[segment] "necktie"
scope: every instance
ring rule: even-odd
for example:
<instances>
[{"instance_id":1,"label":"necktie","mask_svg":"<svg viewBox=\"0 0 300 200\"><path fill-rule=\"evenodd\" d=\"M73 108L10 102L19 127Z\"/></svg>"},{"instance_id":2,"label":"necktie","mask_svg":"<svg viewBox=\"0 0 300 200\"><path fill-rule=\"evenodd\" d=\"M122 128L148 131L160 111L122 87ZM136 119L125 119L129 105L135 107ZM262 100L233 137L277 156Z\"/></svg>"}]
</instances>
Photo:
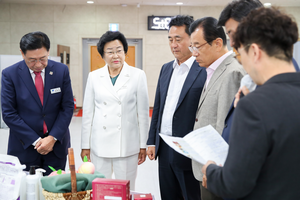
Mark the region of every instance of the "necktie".
<instances>
[{"instance_id":1,"label":"necktie","mask_svg":"<svg viewBox=\"0 0 300 200\"><path fill-rule=\"evenodd\" d=\"M42 105L43 105L43 100L44 90L43 81L41 76L41 72L34 72L35 76L35 86L37 91ZM47 127L45 122L44 120L43 127L43 133L45 134L47 131Z\"/></svg>"}]
</instances>

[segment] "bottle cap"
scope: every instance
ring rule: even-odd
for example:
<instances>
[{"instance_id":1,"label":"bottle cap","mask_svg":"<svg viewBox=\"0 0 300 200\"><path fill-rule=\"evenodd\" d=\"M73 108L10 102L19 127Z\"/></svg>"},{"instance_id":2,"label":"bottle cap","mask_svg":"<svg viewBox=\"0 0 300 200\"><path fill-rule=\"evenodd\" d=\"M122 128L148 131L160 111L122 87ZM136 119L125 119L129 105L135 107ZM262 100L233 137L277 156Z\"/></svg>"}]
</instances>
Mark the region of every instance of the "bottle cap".
<instances>
[{"instance_id":1,"label":"bottle cap","mask_svg":"<svg viewBox=\"0 0 300 200\"><path fill-rule=\"evenodd\" d=\"M30 166L30 170L29 173L30 175L34 175L35 173L35 166Z\"/></svg>"}]
</instances>

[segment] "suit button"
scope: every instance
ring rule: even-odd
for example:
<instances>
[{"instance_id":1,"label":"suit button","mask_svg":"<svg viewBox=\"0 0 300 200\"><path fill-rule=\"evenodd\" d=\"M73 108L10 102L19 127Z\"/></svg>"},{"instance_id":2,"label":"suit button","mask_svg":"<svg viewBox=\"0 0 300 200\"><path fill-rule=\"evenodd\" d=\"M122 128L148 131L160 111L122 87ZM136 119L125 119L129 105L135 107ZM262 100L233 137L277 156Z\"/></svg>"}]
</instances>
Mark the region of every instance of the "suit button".
<instances>
[{"instance_id":1,"label":"suit button","mask_svg":"<svg viewBox=\"0 0 300 200\"><path fill-rule=\"evenodd\" d=\"M39 132L43 132L43 129L40 129Z\"/></svg>"},{"instance_id":2,"label":"suit button","mask_svg":"<svg viewBox=\"0 0 300 200\"><path fill-rule=\"evenodd\" d=\"M227 128L227 124L225 124L224 128Z\"/></svg>"},{"instance_id":3,"label":"suit button","mask_svg":"<svg viewBox=\"0 0 300 200\"><path fill-rule=\"evenodd\" d=\"M198 122L198 119L196 117L195 122Z\"/></svg>"},{"instance_id":4,"label":"suit button","mask_svg":"<svg viewBox=\"0 0 300 200\"><path fill-rule=\"evenodd\" d=\"M108 115L105 114L102 116L106 117Z\"/></svg>"},{"instance_id":5,"label":"suit button","mask_svg":"<svg viewBox=\"0 0 300 200\"><path fill-rule=\"evenodd\" d=\"M103 127L104 131L106 128L104 125Z\"/></svg>"},{"instance_id":6,"label":"suit button","mask_svg":"<svg viewBox=\"0 0 300 200\"><path fill-rule=\"evenodd\" d=\"M104 104L105 105L107 105L105 101Z\"/></svg>"},{"instance_id":7,"label":"suit button","mask_svg":"<svg viewBox=\"0 0 300 200\"><path fill-rule=\"evenodd\" d=\"M120 100L119 102L118 102L120 106L121 104Z\"/></svg>"},{"instance_id":8,"label":"suit button","mask_svg":"<svg viewBox=\"0 0 300 200\"><path fill-rule=\"evenodd\" d=\"M43 118L44 117L47 115L43 114Z\"/></svg>"},{"instance_id":9,"label":"suit button","mask_svg":"<svg viewBox=\"0 0 300 200\"><path fill-rule=\"evenodd\" d=\"M121 117L121 115L122 114L118 113L118 117Z\"/></svg>"}]
</instances>

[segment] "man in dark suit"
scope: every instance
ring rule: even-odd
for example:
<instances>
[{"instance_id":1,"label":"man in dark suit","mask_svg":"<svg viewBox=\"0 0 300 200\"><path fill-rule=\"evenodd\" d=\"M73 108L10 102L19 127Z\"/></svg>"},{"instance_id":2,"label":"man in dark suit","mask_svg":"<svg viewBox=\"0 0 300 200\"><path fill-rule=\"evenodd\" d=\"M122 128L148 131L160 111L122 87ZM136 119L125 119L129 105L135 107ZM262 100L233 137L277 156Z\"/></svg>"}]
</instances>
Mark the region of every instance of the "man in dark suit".
<instances>
[{"instance_id":1,"label":"man in dark suit","mask_svg":"<svg viewBox=\"0 0 300 200\"><path fill-rule=\"evenodd\" d=\"M198 181L194 178L190 159L183 156L173 150L160 138L159 133L179 137L183 137L187 134L192 131L195 121L195 117L200 97L206 78L206 70L198 65L189 49L190 39L189 27L193 20L188 16L177 16L169 22L169 31L168 35L170 48L176 59L168 63L164 64L161 70L157 86L152 118L147 144L148 148L147 153L149 158L152 160L158 156L159 166L159 179L161 196L163 200L184 200L197 200L201 199L200 194L200 186Z\"/></svg>"},{"instance_id":2,"label":"man in dark suit","mask_svg":"<svg viewBox=\"0 0 300 200\"><path fill-rule=\"evenodd\" d=\"M227 33L227 34L230 39L230 46L233 47L233 34L235 33L238 26L242 19L248 15L251 10L261 7L263 7L263 4L258 0L237 0L231 2L225 7L220 15L218 25L221 26L225 26ZM229 142L229 139L231 127L234 111L235 106L233 102L225 119L225 123L224 128L222 134L222 136L227 143ZM296 70L296 71L300 71L296 61L293 58L293 63ZM244 88L243 95L249 94L248 93L247 88ZM241 98L239 94L243 91L241 90L240 90L238 95L238 99ZM237 101L234 103L237 104ZM236 58L239 59L239 57Z\"/></svg>"},{"instance_id":3,"label":"man in dark suit","mask_svg":"<svg viewBox=\"0 0 300 200\"><path fill-rule=\"evenodd\" d=\"M56 169L65 169L67 150L70 145L70 136L68 128L73 114L74 104L69 73L67 66L63 64L48 60L50 44L50 41L47 35L41 32L32 32L23 36L20 42L20 48L24 60L13 65L7 68L2 71L1 90L1 102L3 119L10 129L8 148L8 155L17 156L22 164L26 165L27 172L31 165L38 165L46 170L45 176L52 171L48 168L48 164Z\"/></svg>"},{"instance_id":4,"label":"man in dark suit","mask_svg":"<svg viewBox=\"0 0 300 200\"><path fill-rule=\"evenodd\" d=\"M292 61L292 51L293 45L298 39L298 32L297 23L287 15L276 9L263 7L252 11L239 25L234 37L234 46L239 52L243 66L256 84L261 86L254 91L241 99L237 105L233 121L227 159L223 167L218 166L211 160L201 169L207 177L207 189L216 194L223 197L251 200L262 199L266 200L283 199L300 199L299 181L300 175L298 167L300 163L300 157L296 152L300 151L299 123L300 111L299 101L300 93L300 74L296 73Z\"/></svg>"}]
</instances>

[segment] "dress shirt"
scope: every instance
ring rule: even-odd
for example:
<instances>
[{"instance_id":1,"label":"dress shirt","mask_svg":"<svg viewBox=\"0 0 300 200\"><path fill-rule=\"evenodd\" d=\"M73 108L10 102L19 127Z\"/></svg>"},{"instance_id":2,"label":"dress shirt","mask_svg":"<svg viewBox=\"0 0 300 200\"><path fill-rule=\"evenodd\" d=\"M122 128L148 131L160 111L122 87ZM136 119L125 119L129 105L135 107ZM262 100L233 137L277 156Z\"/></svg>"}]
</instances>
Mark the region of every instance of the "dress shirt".
<instances>
[{"instance_id":1,"label":"dress shirt","mask_svg":"<svg viewBox=\"0 0 300 200\"><path fill-rule=\"evenodd\" d=\"M35 85L35 78L36 74L35 76L34 71L29 68L28 67L29 70L34 83ZM41 75L43 82L43 86L45 82L44 80L45 78L44 79L45 75L45 68L41 71Z\"/></svg>"},{"instance_id":2,"label":"dress shirt","mask_svg":"<svg viewBox=\"0 0 300 200\"><path fill-rule=\"evenodd\" d=\"M35 76L34 71L29 68L28 67L29 70L34 83L35 85L35 78L36 74ZM40 74L42 78L43 82L43 86L45 82L45 80L44 82L45 78L45 67L41 72L41 74ZM32 143L33 146L35 146L37 142L42 138L40 136L37 140ZM55 138L54 136L54 140L58 140Z\"/></svg>"},{"instance_id":3,"label":"dress shirt","mask_svg":"<svg viewBox=\"0 0 300 200\"><path fill-rule=\"evenodd\" d=\"M206 67L207 77L205 87L205 88L207 87L210 80L214 72L218 67L227 57L233 53L232 49L231 51L229 51L215 61L207 68Z\"/></svg>"},{"instance_id":4,"label":"dress shirt","mask_svg":"<svg viewBox=\"0 0 300 200\"><path fill-rule=\"evenodd\" d=\"M179 98L183 85L191 67L195 60L195 57L190 57L190 58L180 65L178 65L178 62L176 58L173 64L173 71L168 90L164 108L161 125L161 133L167 135L172 135L172 125L173 117Z\"/></svg>"}]
</instances>

